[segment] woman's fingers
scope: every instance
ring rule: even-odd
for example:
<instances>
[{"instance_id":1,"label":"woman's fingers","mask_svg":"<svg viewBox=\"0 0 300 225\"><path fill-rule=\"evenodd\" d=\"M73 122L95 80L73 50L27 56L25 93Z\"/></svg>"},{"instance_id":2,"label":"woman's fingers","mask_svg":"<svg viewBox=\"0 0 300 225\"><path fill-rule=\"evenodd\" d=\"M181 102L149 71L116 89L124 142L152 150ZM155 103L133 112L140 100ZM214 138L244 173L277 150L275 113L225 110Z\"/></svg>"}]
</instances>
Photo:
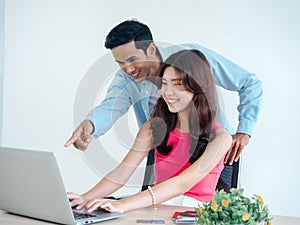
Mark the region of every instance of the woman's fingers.
<instances>
[{"instance_id":1,"label":"woman's fingers","mask_svg":"<svg viewBox=\"0 0 300 225\"><path fill-rule=\"evenodd\" d=\"M118 201L105 199L93 199L87 203L85 207L87 211L88 212L92 212L98 209L99 208L103 209L109 212L121 212L123 211L114 205L118 205Z\"/></svg>"},{"instance_id":2,"label":"woman's fingers","mask_svg":"<svg viewBox=\"0 0 300 225\"><path fill-rule=\"evenodd\" d=\"M87 211L88 212L92 212L96 210L102 205L104 200L102 199L94 199L88 202L87 203L85 206L85 207Z\"/></svg>"}]
</instances>

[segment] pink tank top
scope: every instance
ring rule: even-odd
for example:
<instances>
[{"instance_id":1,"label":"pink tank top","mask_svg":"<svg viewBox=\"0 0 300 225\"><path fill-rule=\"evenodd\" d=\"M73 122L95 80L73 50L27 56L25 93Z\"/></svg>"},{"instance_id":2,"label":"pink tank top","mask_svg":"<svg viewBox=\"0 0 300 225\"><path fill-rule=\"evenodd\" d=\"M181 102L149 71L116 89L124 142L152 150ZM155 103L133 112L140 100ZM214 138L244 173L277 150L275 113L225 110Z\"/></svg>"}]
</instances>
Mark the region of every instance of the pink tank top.
<instances>
[{"instance_id":1,"label":"pink tank top","mask_svg":"<svg viewBox=\"0 0 300 225\"><path fill-rule=\"evenodd\" d=\"M163 155L156 151L155 152L155 163L154 168L156 180L155 183L159 183L165 180L180 174L184 170L192 164L189 161L190 155L189 151L190 145L189 133L183 133L178 131L175 129L170 132L169 139L167 145L173 144L171 152L167 155ZM184 195L194 198L200 201L211 201L215 192L216 186L221 173L224 167L224 156L212 171L198 183L185 193ZM215 131L223 127L218 123L214 121L213 127Z\"/></svg>"}]
</instances>

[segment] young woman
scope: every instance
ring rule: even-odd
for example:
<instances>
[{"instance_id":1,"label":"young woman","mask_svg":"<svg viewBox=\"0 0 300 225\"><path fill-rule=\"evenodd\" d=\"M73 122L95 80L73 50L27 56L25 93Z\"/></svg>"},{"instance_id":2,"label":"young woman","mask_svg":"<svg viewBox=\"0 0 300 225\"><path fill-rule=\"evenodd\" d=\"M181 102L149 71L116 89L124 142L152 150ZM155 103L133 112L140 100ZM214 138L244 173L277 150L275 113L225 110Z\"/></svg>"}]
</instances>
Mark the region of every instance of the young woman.
<instances>
[{"instance_id":1,"label":"young woman","mask_svg":"<svg viewBox=\"0 0 300 225\"><path fill-rule=\"evenodd\" d=\"M151 206L155 207L159 203L166 203L183 205L196 206L198 201L208 201L212 199L223 165L224 157L232 142L230 134L215 121L216 110L216 94L214 80L208 63L204 55L196 50L182 50L170 56L162 66L159 85L161 86L162 97L158 99L151 119L144 124L138 133L133 146L119 165L102 179L96 186L83 195L78 195L74 193L69 193L71 204L79 209L84 208L89 212L102 208L111 212L120 211L122 212L139 208ZM155 185L141 192L119 200L104 199L104 197L113 193L124 185L152 148L156 148L154 169L156 178Z\"/></svg>"}]
</instances>

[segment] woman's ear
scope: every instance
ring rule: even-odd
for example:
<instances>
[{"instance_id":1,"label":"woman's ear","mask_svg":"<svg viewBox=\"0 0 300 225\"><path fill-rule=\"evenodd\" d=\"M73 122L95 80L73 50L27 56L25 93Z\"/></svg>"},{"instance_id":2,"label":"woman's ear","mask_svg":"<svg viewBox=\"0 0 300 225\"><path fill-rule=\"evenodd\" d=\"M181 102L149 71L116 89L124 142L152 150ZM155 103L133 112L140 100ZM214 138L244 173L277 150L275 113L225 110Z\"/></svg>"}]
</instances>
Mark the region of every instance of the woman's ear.
<instances>
[{"instance_id":1,"label":"woman's ear","mask_svg":"<svg viewBox=\"0 0 300 225\"><path fill-rule=\"evenodd\" d=\"M156 56L156 53L157 49L154 43L152 43L154 42L150 43L147 49L147 56L150 58L152 58Z\"/></svg>"}]
</instances>

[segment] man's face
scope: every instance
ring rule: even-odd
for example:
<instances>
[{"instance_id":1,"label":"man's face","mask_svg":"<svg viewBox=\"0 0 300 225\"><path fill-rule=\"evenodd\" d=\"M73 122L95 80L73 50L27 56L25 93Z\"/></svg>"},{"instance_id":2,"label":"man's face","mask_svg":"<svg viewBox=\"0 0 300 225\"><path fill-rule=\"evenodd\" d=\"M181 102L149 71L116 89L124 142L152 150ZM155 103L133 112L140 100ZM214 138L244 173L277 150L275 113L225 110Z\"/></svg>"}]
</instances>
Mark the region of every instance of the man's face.
<instances>
[{"instance_id":1,"label":"man's face","mask_svg":"<svg viewBox=\"0 0 300 225\"><path fill-rule=\"evenodd\" d=\"M147 50L147 54L141 49L137 49L133 40L131 42L121 45L112 49L112 53L116 61L119 65L122 70L130 76L137 82L141 81L145 78L151 76L156 76L158 72L159 66L158 57L155 55L156 51L154 44L150 44Z\"/></svg>"}]
</instances>

